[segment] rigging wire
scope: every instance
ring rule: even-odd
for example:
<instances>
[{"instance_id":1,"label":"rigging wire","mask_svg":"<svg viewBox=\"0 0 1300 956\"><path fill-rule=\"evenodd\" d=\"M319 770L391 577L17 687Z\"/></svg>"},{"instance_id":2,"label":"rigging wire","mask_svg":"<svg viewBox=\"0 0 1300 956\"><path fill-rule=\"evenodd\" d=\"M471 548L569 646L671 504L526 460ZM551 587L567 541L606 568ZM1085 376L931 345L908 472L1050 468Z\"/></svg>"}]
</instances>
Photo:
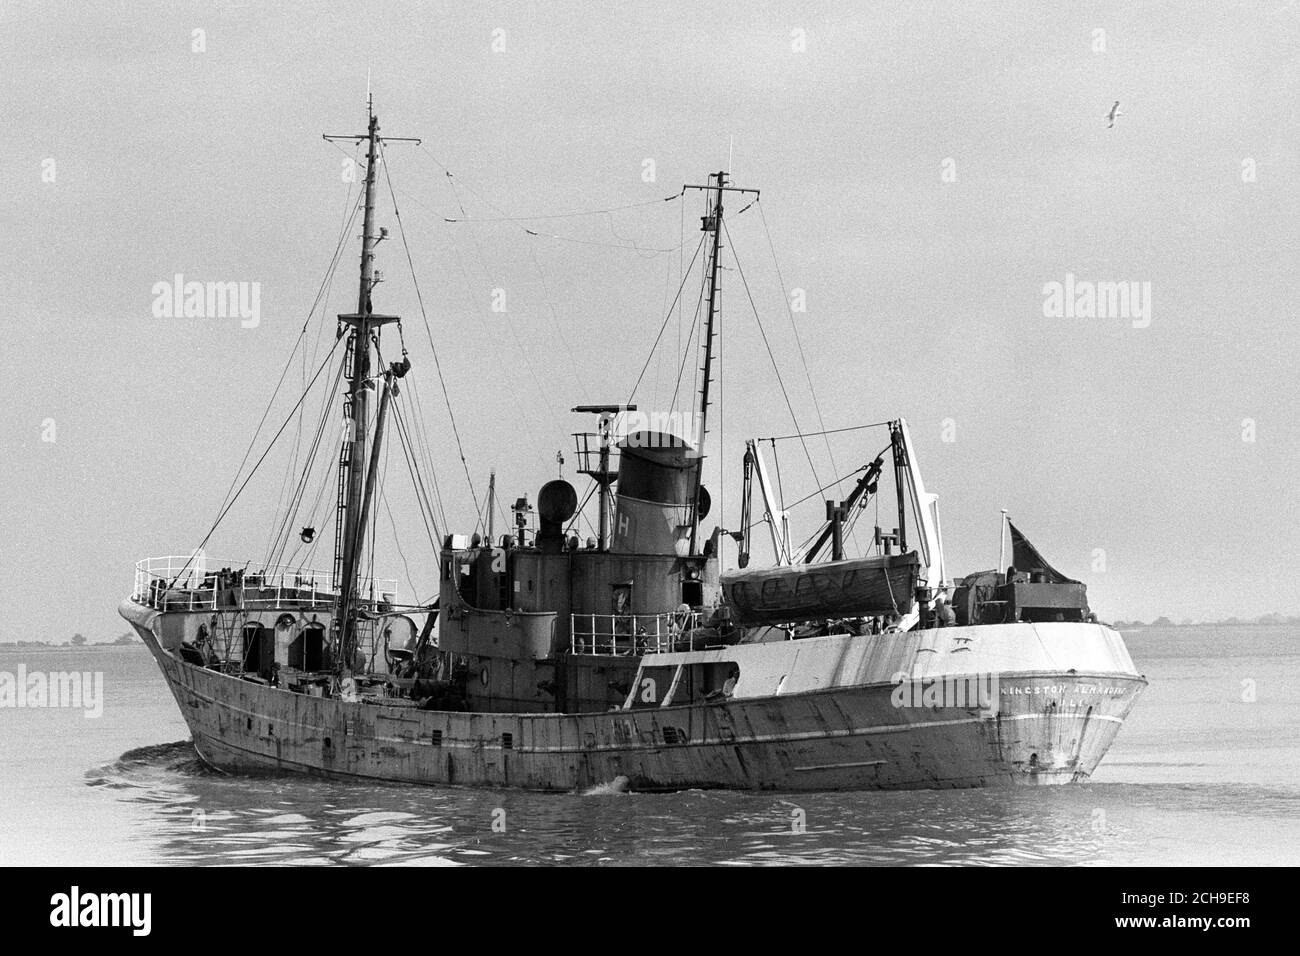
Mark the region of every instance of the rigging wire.
<instances>
[{"instance_id":1,"label":"rigging wire","mask_svg":"<svg viewBox=\"0 0 1300 956\"><path fill-rule=\"evenodd\" d=\"M787 507L782 503L782 511L789 511L817 497L856 474L866 471L868 466L862 466L840 477L836 478L794 502ZM767 521L766 515L755 519L747 526L743 530L747 531ZM817 536L820 532L820 528L807 539L805 544Z\"/></svg>"},{"instance_id":2,"label":"rigging wire","mask_svg":"<svg viewBox=\"0 0 1300 956\"><path fill-rule=\"evenodd\" d=\"M340 229L340 243L336 248L336 253L326 273L326 283L322 300L328 302L333 283L341 256L342 243L345 239L360 207L360 196L355 204L352 198L354 177L348 182ZM300 409L298 421L295 427L294 452L285 474L285 479L277 499L277 513L289 481L296 469L301 451L301 445L304 408ZM309 372L310 364L315 362L325 328L325 322L317 322L317 332L310 360L304 348L302 356L302 385L304 388ZM356 164L356 155L360 149L360 141L354 148L353 164Z\"/></svg>"},{"instance_id":3,"label":"rigging wire","mask_svg":"<svg viewBox=\"0 0 1300 956\"><path fill-rule=\"evenodd\" d=\"M304 334L311 317L322 302L327 300L348 234L361 206L360 199L352 207L351 216L346 216L330 263L304 325ZM274 514L279 515L289 481L297 467L300 453L303 408L300 408L295 434L295 448L280 489ZM324 325L320 322L311 360L313 363L318 353ZM268 543L267 562L269 566L279 534ZM307 376L308 358L304 347L303 354L303 377L304 389ZM283 518L286 523L292 519L292 511L287 509ZM349 186L349 203L351 203L351 187Z\"/></svg>"},{"instance_id":4,"label":"rigging wire","mask_svg":"<svg viewBox=\"0 0 1300 956\"><path fill-rule=\"evenodd\" d=\"M525 367L527 368L545 408L554 408L519 335L508 309L503 312L512 337L520 353ZM478 266L489 286L494 285L486 265L486 258L476 233L471 230L473 245L478 257ZM455 178L449 172L445 179L461 212L465 214L464 205L459 193ZM521 422L529 420L529 416L525 412L516 393L512 391L511 396L516 405ZM535 443L531 446L545 469L550 466L547 460ZM476 491L470 483L476 511L481 515L482 507L478 500ZM470 283L466 276L467 289Z\"/></svg>"},{"instance_id":5,"label":"rigging wire","mask_svg":"<svg viewBox=\"0 0 1300 956\"><path fill-rule=\"evenodd\" d=\"M236 492L224 506L195 551L187 560L185 564L169 584L169 589L188 570L195 557L206 545L211 536L245 489L280 437L293 419L294 414L310 392L306 391L298 400L290 411L288 417L272 437L267 447ZM308 385L308 391L327 366L340 340L337 340Z\"/></svg>"},{"instance_id":6,"label":"rigging wire","mask_svg":"<svg viewBox=\"0 0 1300 956\"><path fill-rule=\"evenodd\" d=\"M449 223L479 223L504 222L513 224L527 235L538 238L548 238L582 245L612 248L635 253L646 258L678 251L678 246L665 249L641 247L635 240L627 239L620 244L543 232L520 225L521 222L578 217L603 214L608 217L611 234L618 235L614 229L612 212L669 202L680 198L682 193L667 197L618 207L582 212L537 216L512 216L458 177L433 154L422 142L419 147L440 168L449 181L459 182L474 196L499 214L497 218L471 218L459 202L461 218L442 218Z\"/></svg>"},{"instance_id":7,"label":"rigging wire","mask_svg":"<svg viewBox=\"0 0 1300 956\"><path fill-rule=\"evenodd\" d=\"M889 426L889 421L878 422L814 432L798 432L794 434L763 438L759 440L772 442L784 440L800 439L860 430L871 428Z\"/></svg>"},{"instance_id":8,"label":"rigging wire","mask_svg":"<svg viewBox=\"0 0 1300 956\"><path fill-rule=\"evenodd\" d=\"M686 362L693 354L697 346L693 345L695 341L697 327L704 302L707 281L702 281L692 322L686 336L685 347L681 351L681 358L674 391L669 406L671 411L675 411L677 406L677 400L683 378ZM698 375L699 369L697 365L694 374Z\"/></svg>"},{"instance_id":9,"label":"rigging wire","mask_svg":"<svg viewBox=\"0 0 1300 956\"><path fill-rule=\"evenodd\" d=\"M579 520L585 514L583 510L597 488L599 484L593 479L589 486L587 492L575 513L564 533L566 537L573 531ZM588 526L590 529L590 524L588 521Z\"/></svg>"},{"instance_id":10,"label":"rigging wire","mask_svg":"<svg viewBox=\"0 0 1300 956\"><path fill-rule=\"evenodd\" d=\"M401 547L396 523L386 496L386 489L380 489L380 499L388 516L393 535L394 545L402 562L407 582L413 598L418 600L419 591L412 578L409 564Z\"/></svg>"},{"instance_id":11,"label":"rigging wire","mask_svg":"<svg viewBox=\"0 0 1300 956\"><path fill-rule=\"evenodd\" d=\"M438 542L441 538L437 518L420 474L415 449L411 440L411 431L399 403L393 403L395 414L394 419L412 483L421 517L434 552L438 553Z\"/></svg>"},{"instance_id":12,"label":"rigging wire","mask_svg":"<svg viewBox=\"0 0 1300 956\"><path fill-rule=\"evenodd\" d=\"M673 264L670 260L665 271L665 281L663 293L663 301L661 308L667 317L671 317L671 304L670 295L672 287L672 272ZM664 358L663 354L655 350L651 354L658 357L655 360L655 367L656 371L652 393L655 406L658 407L658 401L660 393L660 382Z\"/></svg>"},{"instance_id":13,"label":"rigging wire","mask_svg":"<svg viewBox=\"0 0 1300 956\"><path fill-rule=\"evenodd\" d=\"M299 347L303 345L308 327L323 294L326 280L331 272L343 246L345 231L336 245L330 268L326 271L311 307L306 316L302 327L259 422L242 459L218 509L217 523L226 512L226 506L253 449L264 425L272 409Z\"/></svg>"},{"instance_id":14,"label":"rigging wire","mask_svg":"<svg viewBox=\"0 0 1300 956\"><path fill-rule=\"evenodd\" d=\"M723 221L722 226L732 250L732 255L752 310L764 344L775 371L780 389L796 429L800 428L799 423L769 340L758 313L754 300L738 258L725 221ZM806 443L801 441L803 448L815 481L821 483L811 455Z\"/></svg>"},{"instance_id":15,"label":"rigging wire","mask_svg":"<svg viewBox=\"0 0 1300 956\"><path fill-rule=\"evenodd\" d=\"M403 409L403 394L400 390L396 393L398 400L393 402L394 418L411 479L418 507L435 556L438 552L438 542L441 538L437 514L420 470L418 434L412 428ZM436 490L436 478L435 474L435 493L442 516L443 526L447 525L445 512L442 508L441 496Z\"/></svg>"},{"instance_id":16,"label":"rigging wire","mask_svg":"<svg viewBox=\"0 0 1300 956\"><path fill-rule=\"evenodd\" d=\"M574 370L578 370L581 366L567 339L564 335L555 309L549 294L549 290L544 273L533 249L529 249L529 254L541 282L544 298L554 327L562 345L568 354Z\"/></svg>"},{"instance_id":17,"label":"rigging wire","mask_svg":"<svg viewBox=\"0 0 1300 956\"><path fill-rule=\"evenodd\" d=\"M757 197L754 201L758 206L765 235L767 239L778 281L781 288L782 297L794 336L801 363L813 402L814 410L817 417L819 428L823 429L823 436L833 472L838 470L829 440L829 432L825 432L825 424L816 389L814 385L786 286L780 268L775 246L765 215L765 210L761 202L761 197ZM843 488L838 488L841 494Z\"/></svg>"},{"instance_id":18,"label":"rigging wire","mask_svg":"<svg viewBox=\"0 0 1300 956\"><path fill-rule=\"evenodd\" d=\"M696 260L703 245L705 236L702 235L687 271L684 275L668 311L651 347L650 352L633 386L626 404L630 404L647 370L669 321L672 315L673 309L679 301L689 275L689 270L693 268ZM679 351L680 349L680 329L679 331Z\"/></svg>"},{"instance_id":19,"label":"rigging wire","mask_svg":"<svg viewBox=\"0 0 1300 956\"><path fill-rule=\"evenodd\" d=\"M301 477L294 490L266 557L266 566L279 564L290 539L291 527L294 516L298 513L320 451L323 436L329 420L328 415L322 414L308 453ZM343 365L340 363L331 388L325 391L324 395L326 402L337 387L343 372ZM319 504L320 496L328 485L330 474L327 468L321 491L318 495L308 516L309 520Z\"/></svg>"},{"instance_id":20,"label":"rigging wire","mask_svg":"<svg viewBox=\"0 0 1300 956\"><path fill-rule=\"evenodd\" d=\"M336 472L327 466L323 471L321 482L307 516L309 525L315 527L314 521L326 492L336 478ZM338 372L331 387L325 394L324 398L327 405L330 397L338 391L338 387L342 379L343 368L341 363ZM322 439L326 433L330 419L323 408L321 418L322 424L321 435ZM330 511L326 516L321 526L328 526L329 520L337 506L337 500L331 503ZM319 448L315 454L319 455Z\"/></svg>"},{"instance_id":21,"label":"rigging wire","mask_svg":"<svg viewBox=\"0 0 1300 956\"><path fill-rule=\"evenodd\" d=\"M529 221L563 219L606 214L614 212L644 207L672 201L681 198L681 192L666 197L606 208L565 213L524 216L503 216L492 218L479 217L460 219L445 219L444 221L453 223L460 222L481 223Z\"/></svg>"},{"instance_id":22,"label":"rigging wire","mask_svg":"<svg viewBox=\"0 0 1300 956\"><path fill-rule=\"evenodd\" d=\"M412 455L418 462L421 456L430 476L433 492L433 499L436 503L443 527L449 527L445 506L433 460L431 445L425 427L425 418L416 377L412 377L408 384L408 389L401 392L401 397L406 398L408 390L410 394L411 416L415 422L416 427L411 430L415 446L412 450Z\"/></svg>"},{"instance_id":23,"label":"rigging wire","mask_svg":"<svg viewBox=\"0 0 1300 956\"><path fill-rule=\"evenodd\" d=\"M444 504L427 430L425 417L418 387L418 376L413 376L406 381L409 388L397 391L399 401L406 398L408 390L412 396L410 417L414 420L414 425L409 427L410 455L417 472L421 463L426 467L433 487L433 496L444 527L448 526ZM402 345L403 355L407 355L405 345L401 322L397 326ZM422 477L420 488L428 500L428 490L423 486ZM434 516L431 502L429 507L430 517ZM434 547L435 561L438 549L435 543ZM435 517L434 523L436 528L437 522Z\"/></svg>"},{"instance_id":24,"label":"rigging wire","mask_svg":"<svg viewBox=\"0 0 1300 956\"><path fill-rule=\"evenodd\" d=\"M433 354L437 375L440 383L462 466L469 489L477 510L478 506L477 495L470 474L462 442L450 401L448 392L424 303L416 277L410 250L387 165L385 162L383 167L394 205L394 212L411 274L423 322Z\"/></svg>"},{"instance_id":25,"label":"rigging wire","mask_svg":"<svg viewBox=\"0 0 1300 956\"><path fill-rule=\"evenodd\" d=\"M782 474L776 445L773 441L771 448L777 480L778 490L778 494L781 510L787 510L784 497L783 482Z\"/></svg>"},{"instance_id":26,"label":"rigging wire","mask_svg":"<svg viewBox=\"0 0 1300 956\"><path fill-rule=\"evenodd\" d=\"M378 514L370 524L369 561L368 566L372 600L375 596L376 586L375 568L376 556L376 542L378 526L380 522ZM379 494L376 496L373 489L367 489L367 493L374 497L382 498L386 480L392 443L388 442L384 447L384 458L380 470L376 476ZM412 598L418 593L412 587ZM385 378L385 387L390 388L389 384Z\"/></svg>"},{"instance_id":27,"label":"rigging wire","mask_svg":"<svg viewBox=\"0 0 1300 956\"><path fill-rule=\"evenodd\" d=\"M679 205L679 241L680 245L679 260L679 273L681 283L684 287L687 274L687 269L684 258L685 232L685 215L686 203L684 202ZM677 353L680 353L682 345L681 338L683 311L679 302L677 309L676 338ZM706 236L702 233L696 255L702 247ZM670 306L668 317L672 315L672 307ZM694 259L693 257L690 268L694 267ZM656 390L656 399L658 394Z\"/></svg>"}]
</instances>

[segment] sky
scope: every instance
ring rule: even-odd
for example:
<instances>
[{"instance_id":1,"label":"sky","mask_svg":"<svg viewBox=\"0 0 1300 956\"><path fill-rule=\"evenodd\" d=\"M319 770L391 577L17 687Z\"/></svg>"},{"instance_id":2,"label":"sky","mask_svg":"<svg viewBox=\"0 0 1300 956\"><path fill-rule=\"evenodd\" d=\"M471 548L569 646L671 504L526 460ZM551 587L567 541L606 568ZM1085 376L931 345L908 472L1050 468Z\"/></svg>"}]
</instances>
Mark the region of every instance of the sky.
<instances>
[{"instance_id":1,"label":"sky","mask_svg":"<svg viewBox=\"0 0 1300 956\"><path fill-rule=\"evenodd\" d=\"M949 571L960 574L995 565L1002 508L1059 570L1083 580L1102 619L1211 619L1300 612L1297 275L1300 7L1285 0L1239 4L1105 3L653 3L6 3L0 6L0 112L4 125L0 305L6 318L0 365L11 411L0 419L0 567L9 586L0 640L110 639L127 629L115 614L141 556L189 553L207 534L288 360L290 369L251 458L256 460L314 368L333 342L333 315L356 307L357 227L351 228L323 306L311 311L357 191L344 175L352 153L320 138L364 129L367 73L384 135L422 139L385 152L401 222L384 187L375 309L401 315L449 530L472 531L476 513L447 410L450 406L477 496L493 469L504 501L535 493L561 466L575 483L571 433L592 427L572 405L624 401L650 354L636 401L645 409L669 409L699 286L688 282L681 314L667 309L699 236L700 196L670 199L720 168L763 198L728 205L720 363L707 452L715 522L738 527L744 439L907 418L929 490L939 493ZM295 419L206 546L210 556L247 559L265 553L298 433ZM787 501L869 461L886 443L882 431L841 433L778 449ZM437 567L397 465L376 540L406 542L375 569L431 594ZM155 287L174 278L258 284L258 320L157 316ZM1132 283L1150 312L1094 315L1049 307L1051 284ZM815 530L821 495L792 514L798 538Z\"/></svg>"}]
</instances>

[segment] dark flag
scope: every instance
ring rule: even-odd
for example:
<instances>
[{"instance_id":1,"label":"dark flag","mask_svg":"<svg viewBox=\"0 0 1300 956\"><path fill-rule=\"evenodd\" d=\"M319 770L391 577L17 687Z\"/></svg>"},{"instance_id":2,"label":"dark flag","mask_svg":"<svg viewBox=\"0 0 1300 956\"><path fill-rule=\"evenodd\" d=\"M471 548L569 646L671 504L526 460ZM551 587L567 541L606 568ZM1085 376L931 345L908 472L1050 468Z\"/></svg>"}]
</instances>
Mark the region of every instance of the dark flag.
<instances>
[{"instance_id":1,"label":"dark flag","mask_svg":"<svg viewBox=\"0 0 1300 956\"><path fill-rule=\"evenodd\" d=\"M1045 572L1049 583L1080 583L1062 574L1051 566L1023 534L1008 520L1012 545L1012 563L1017 571L1032 572L1036 571Z\"/></svg>"}]
</instances>

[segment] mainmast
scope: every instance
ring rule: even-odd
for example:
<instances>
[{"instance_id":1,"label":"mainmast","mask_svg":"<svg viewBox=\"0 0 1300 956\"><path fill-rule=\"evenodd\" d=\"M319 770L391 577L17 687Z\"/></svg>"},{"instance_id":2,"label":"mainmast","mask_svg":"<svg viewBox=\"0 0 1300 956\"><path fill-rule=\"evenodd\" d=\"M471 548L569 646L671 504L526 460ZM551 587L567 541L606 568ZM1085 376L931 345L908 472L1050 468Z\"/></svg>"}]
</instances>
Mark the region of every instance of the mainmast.
<instances>
[{"instance_id":1,"label":"mainmast","mask_svg":"<svg viewBox=\"0 0 1300 956\"><path fill-rule=\"evenodd\" d=\"M375 477L389 390L395 387L392 380L402 376L410 368L405 356L383 373L381 398L374 445L367 470L368 413L370 394L376 387L371 377L371 346L378 348L381 327L400 320L398 316L374 314L371 292L380 280L373 269L375 245L386 236L386 231L376 238L374 226L375 185L380 145L393 140L379 137L379 122L368 96L368 133L338 136L324 135L326 141L349 140L367 143L361 263L356 313L338 315L341 335L345 326L350 327L345 366L349 384L344 403L346 433L340 453L338 514L335 543L335 584L339 594L335 623L340 664L350 669L355 645L355 614L359 600L359 576L371 496L374 492ZM418 139L404 138L400 141L419 143Z\"/></svg>"},{"instance_id":2,"label":"mainmast","mask_svg":"<svg viewBox=\"0 0 1300 956\"><path fill-rule=\"evenodd\" d=\"M713 350L719 306L718 295L720 291L718 285L720 242L723 229L723 192L753 193L756 197L760 191L727 186L727 172L720 171L710 175L708 186L688 186L684 188L708 190L711 194L702 221L702 231L712 236L707 259L707 305L704 347L705 352L699 403L696 452L697 460L694 479L694 493L691 500L691 526L689 554L696 554L700 519L700 500L704 463L704 451L713 361Z\"/></svg>"}]
</instances>

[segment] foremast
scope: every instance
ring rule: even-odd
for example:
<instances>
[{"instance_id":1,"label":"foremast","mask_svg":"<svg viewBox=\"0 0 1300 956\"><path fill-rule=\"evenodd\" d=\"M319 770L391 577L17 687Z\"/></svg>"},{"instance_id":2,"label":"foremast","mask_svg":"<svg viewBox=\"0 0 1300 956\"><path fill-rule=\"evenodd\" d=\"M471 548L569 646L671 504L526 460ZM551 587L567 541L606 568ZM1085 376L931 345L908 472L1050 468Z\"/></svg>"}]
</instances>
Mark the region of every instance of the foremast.
<instances>
[{"instance_id":1,"label":"foremast","mask_svg":"<svg viewBox=\"0 0 1300 956\"><path fill-rule=\"evenodd\" d=\"M388 234L383 229L377 238L374 225L376 175L381 145L395 138L381 138L372 100L367 97L368 128L365 134L323 136L329 142L344 140L367 144L362 241L357 309L354 313L339 314L339 335L349 335L344 363L349 386L344 399L345 432L339 458L339 493L334 560L334 584L339 596L333 625L337 659L344 671L351 670L356 646L357 613L363 596L360 592L361 560L373 495L389 397L396 386L394 380L403 376L410 367L404 349L401 361L392 363L381 375L382 390L376 419L373 445L367 458L370 394L377 386L371 375L371 349L378 351L382 326L400 322L399 316L374 313L371 293L380 280L374 268L375 247ZM400 141L418 143L418 139L396 138Z\"/></svg>"}]
</instances>

